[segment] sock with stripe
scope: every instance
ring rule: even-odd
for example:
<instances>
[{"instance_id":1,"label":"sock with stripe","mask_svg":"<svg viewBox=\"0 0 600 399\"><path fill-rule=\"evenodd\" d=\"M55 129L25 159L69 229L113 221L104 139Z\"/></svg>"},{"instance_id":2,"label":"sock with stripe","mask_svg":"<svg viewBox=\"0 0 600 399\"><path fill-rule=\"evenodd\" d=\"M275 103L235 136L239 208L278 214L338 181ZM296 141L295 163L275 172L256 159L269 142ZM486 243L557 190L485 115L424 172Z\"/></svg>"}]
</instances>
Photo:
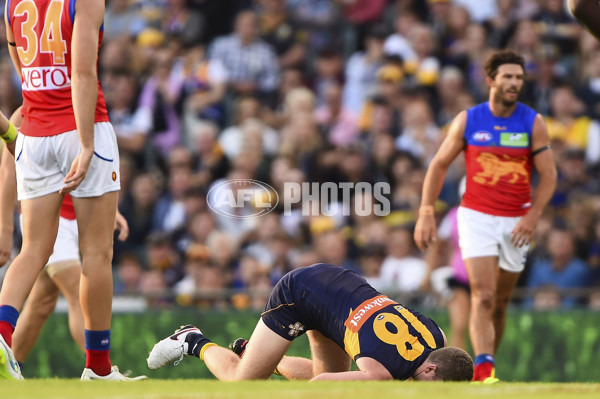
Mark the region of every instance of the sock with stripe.
<instances>
[{"instance_id":1,"label":"sock with stripe","mask_svg":"<svg viewBox=\"0 0 600 399\"><path fill-rule=\"evenodd\" d=\"M111 364L109 355L110 347L110 330L97 331L93 330L89 330L85 329L85 339L86 367L91 369L99 376L107 376L111 371Z\"/></svg>"},{"instance_id":2,"label":"sock with stripe","mask_svg":"<svg viewBox=\"0 0 600 399\"><path fill-rule=\"evenodd\" d=\"M481 354L476 356L474 360L474 370L473 381L482 381L489 377L493 377L495 363L493 355L489 354Z\"/></svg>"},{"instance_id":3,"label":"sock with stripe","mask_svg":"<svg viewBox=\"0 0 600 399\"><path fill-rule=\"evenodd\" d=\"M0 308L0 334L4 339L8 346L12 346L12 336L19 316L19 312L13 307L9 305L2 305Z\"/></svg>"},{"instance_id":4,"label":"sock with stripe","mask_svg":"<svg viewBox=\"0 0 600 399\"><path fill-rule=\"evenodd\" d=\"M188 344L187 354L193 356L197 357L203 360L203 356L204 350L210 346L216 345L202 334L198 333L189 333L185 340Z\"/></svg>"}]
</instances>

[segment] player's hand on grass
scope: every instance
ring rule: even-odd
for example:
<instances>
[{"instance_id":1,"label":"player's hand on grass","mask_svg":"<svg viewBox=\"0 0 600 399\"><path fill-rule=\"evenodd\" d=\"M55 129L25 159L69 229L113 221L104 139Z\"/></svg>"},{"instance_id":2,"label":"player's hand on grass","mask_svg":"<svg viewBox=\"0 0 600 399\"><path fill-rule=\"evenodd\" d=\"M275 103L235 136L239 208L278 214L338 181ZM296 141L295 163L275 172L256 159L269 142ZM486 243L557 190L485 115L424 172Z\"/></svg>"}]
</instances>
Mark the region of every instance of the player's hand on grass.
<instances>
[{"instance_id":1,"label":"player's hand on grass","mask_svg":"<svg viewBox=\"0 0 600 399\"><path fill-rule=\"evenodd\" d=\"M93 156L93 149L83 149L80 153L74 160L70 170L66 176L64 180L65 185L61 188L60 193L65 193L70 192L76 189L81 183L85 177Z\"/></svg>"},{"instance_id":2,"label":"player's hand on grass","mask_svg":"<svg viewBox=\"0 0 600 399\"><path fill-rule=\"evenodd\" d=\"M119 231L118 238L119 241L125 241L127 238L129 234L129 228L128 223L124 216L117 210L115 221L115 225L114 229Z\"/></svg>"},{"instance_id":3,"label":"player's hand on grass","mask_svg":"<svg viewBox=\"0 0 600 399\"><path fill-rule=\"evenodd\" d=\"M436 224L434 215L426 215L424 214L419 216L415 229L414 234L415 243L421 251L423 251L428 248L430 244L436 240Z\"/></svg>"},{"instance_id":4,"label":"player's hand on grass","mask_svg":"<svg viewBox=\"0 0 600 399\"><path fill-rule=\"evenodd\" d=\"M524 215L514 228L511 233L511 243L516 247L520 248L531 243L532 239L539 217L535 211L530 211L525 215Z\"/></svg>"}]
</instances>

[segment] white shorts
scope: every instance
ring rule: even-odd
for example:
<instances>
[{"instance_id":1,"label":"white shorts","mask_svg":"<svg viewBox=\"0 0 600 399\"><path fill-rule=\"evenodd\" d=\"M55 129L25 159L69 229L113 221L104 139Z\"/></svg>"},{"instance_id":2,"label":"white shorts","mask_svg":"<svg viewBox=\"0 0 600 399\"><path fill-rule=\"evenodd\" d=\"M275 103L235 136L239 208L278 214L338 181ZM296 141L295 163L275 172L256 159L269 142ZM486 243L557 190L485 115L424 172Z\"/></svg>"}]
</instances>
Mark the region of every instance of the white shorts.
<instances>
[{"instance_id":1,"label":"white shorts","mask_svg":"<svg viewBox=\"0 0 600 399\"><path fill-rule=\"evenodd\" d=\"M15 158L18 198L20 200L30 199L58 192L64 185L64 179L71 167L73 161L81 150L81 146L77 130L73 130L61 134L45 137L26 136L19 134L16 141ZM72 197L95 197L120 189L119 168L119 157L116 136L112 126L108 121L94 124L94 154L85 178L78 188L71 192Z\"/></svg>"},{"instance_id":2,"label":"white shorts","mask_svg":"<svg viewBox=\"0 0 600 399\"><path fill-rule=\"evenodd\" d=\"M77 221L60 217L57 235L52 254L49 258L46 267L60 262L71 261L81 262L78 235L78 228ZM22 215L20 219L22 226Z\"/></svg>"},{"instance_id":3,"label":"white shorts","mask_svg":"<svg viewBox=\"0 0 600 399\"><path fill-rule=\"evenodd\" d=\"M460 206L458 210L458 219L459 241L463 259L488 256L497 256L499 259L499 267L510 272L519 272L523 271L530 245L527 245L520 248L514 246L511 242L511 233L522 217L512 217L494 216Z\"/></svg>"}]
</instances>

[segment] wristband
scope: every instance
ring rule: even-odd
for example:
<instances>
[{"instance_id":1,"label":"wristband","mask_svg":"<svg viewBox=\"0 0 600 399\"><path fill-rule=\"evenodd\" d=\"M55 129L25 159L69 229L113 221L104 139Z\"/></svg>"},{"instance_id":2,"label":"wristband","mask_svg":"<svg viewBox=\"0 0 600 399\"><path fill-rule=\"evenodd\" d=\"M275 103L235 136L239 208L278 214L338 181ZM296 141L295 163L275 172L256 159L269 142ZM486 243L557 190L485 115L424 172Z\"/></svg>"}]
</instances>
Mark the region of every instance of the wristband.
<instances>
[{"instance_id":1,"label":"wristband","mask_svg":"<svg viewBox=\"0 0 600 399\"><path fill-rule=\"evenodd\" d=\"M434 216L434 206L432 205L424 205L420 207L419 212L419 216Z\"/></svg>"},{"instance_id":2,"label":"wristband","mask_svg":"<svg viewBox=\"0 0 600 399\"><path fill-rule=\"evenodd\" d=\"M7 131L3 134L1 136L2 140L6 143L11 143L15 141L17 137L18 132L16 128L13 124L9 122L9 126Z\"/></svg>"}]
</instances>

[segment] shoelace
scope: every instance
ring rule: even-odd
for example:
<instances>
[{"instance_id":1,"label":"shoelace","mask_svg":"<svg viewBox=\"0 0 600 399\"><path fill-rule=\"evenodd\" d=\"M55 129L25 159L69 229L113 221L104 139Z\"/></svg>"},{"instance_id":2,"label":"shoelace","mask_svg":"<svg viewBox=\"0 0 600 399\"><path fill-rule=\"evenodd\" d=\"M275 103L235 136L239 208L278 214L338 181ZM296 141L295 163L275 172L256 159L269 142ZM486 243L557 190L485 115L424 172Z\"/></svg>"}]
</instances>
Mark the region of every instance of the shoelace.
<instances>
[{"instance_id":1,"label":"shoelace","mask_svg":"<svg viewBox=\"0 0 600 399\"><path fill-rule=\"evenodd\" d=\"M174 362L174 366L177 366L183 359L185 355L185 351L184 344L182 344L181 347L182 350L179 359Z\"/></svg>"}]
</instances>

